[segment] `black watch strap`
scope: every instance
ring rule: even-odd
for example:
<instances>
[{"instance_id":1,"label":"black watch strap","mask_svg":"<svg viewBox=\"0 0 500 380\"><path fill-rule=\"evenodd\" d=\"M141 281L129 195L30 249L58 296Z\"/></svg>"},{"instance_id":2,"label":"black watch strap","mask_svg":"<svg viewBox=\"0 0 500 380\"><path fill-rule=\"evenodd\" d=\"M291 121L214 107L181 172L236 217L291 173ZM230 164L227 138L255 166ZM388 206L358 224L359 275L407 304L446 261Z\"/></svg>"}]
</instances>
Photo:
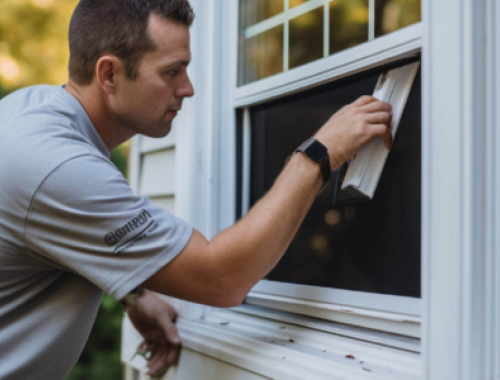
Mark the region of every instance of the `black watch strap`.
<instances>
[{"instance_id":1,"label":"black watch strap","mask_svg":"<svg viewBox=\"0 0 500 380\"><path fill-rule=\"evenodd\" d=\"M331 173L330 158L328 153L328 149L320 142L314 138L310 138L298 147L295 152L301 152L308 156L311 160L320 164L321 171L323 179L323 184L322 191L330 179Z\"/></svg>"}]
</instances>

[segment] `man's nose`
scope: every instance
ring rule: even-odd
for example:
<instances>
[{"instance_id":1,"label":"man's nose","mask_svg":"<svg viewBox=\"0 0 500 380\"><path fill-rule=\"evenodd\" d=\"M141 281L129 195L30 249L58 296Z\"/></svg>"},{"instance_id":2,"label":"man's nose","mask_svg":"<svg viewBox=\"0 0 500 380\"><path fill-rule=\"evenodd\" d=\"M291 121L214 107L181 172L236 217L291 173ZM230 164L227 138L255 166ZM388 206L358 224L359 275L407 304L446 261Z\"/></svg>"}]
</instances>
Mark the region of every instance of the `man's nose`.
<instances>
[{"instance_id":1,"label":"man's nose","mask_svg":"<svg viewBox=\"0 0 500 380\"><path fill-rule=\"evenodd\" d=\"M182 83L177 87L176 96L177 97L190 97L194 96L194 88L187 73L186 73L185 77Z\"/></svg>"}]
</instances>

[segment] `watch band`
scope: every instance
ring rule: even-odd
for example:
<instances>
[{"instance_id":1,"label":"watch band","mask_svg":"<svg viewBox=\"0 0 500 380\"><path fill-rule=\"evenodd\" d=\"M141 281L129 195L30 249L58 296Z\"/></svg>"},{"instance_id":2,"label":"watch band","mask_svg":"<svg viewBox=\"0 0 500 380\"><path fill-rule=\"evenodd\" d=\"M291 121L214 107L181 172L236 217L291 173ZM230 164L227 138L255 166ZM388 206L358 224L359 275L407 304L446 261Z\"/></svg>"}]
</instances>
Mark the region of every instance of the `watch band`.
<instances>
[{"instance_id":1,"label":"watch band","mask_svg":"<svg viewBox=\"0 0 500 380\"><path fill-rule=\"evenodd\" d=\"M129 305L133 305L138 297L143 293L144 289L140 287L137 287L121 299L120 301L125 308Z\"/></svg>"},{"instance_id":2,"label":"watch band","mask_svg":"<svg viewBox=\"0 0 500 380\"><path fill-rule=\"evenodd\" d=\"M313 161L320 164L321 171L323 179L323 186L320 192L325 188L331 176L331 171L330 158L328 153L328 149L320 142L314 138L310 138L298 147L295 152L302 152Z\"/></svg>"}]
</instances>

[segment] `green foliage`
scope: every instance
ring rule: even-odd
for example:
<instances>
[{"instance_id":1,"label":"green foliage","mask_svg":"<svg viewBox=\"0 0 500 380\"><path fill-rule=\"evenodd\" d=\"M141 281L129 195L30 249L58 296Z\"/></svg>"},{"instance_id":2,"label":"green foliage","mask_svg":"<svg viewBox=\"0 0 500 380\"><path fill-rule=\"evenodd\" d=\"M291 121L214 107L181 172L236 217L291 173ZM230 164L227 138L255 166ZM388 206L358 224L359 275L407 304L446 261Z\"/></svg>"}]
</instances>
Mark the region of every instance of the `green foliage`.
<instances>
[{"instance_id":1,"label":"green foliage","mask_svg":"<svg viewBox=\"0 0 500 380\"><path fill-rule=\"evenodd\" d=\"M106 294L103 299L94 325L88 341L82 354L78 362L66 380L117 380L122 379L122 367L120 361L120 340L122 319L124 310L122 305L110 296Z\"/></svg>"},{"instance_id":2,"label":"green foliage","mask_svg":"<svg viewBox=\"0 0 500 380\"><path fill-rule=\"evenodd\" d=\"M126 179L127 177L127 169L129 149L129 142L126 142L111 152L111 160L117 167L121 172Z\"/></svg>"}]
</instances>

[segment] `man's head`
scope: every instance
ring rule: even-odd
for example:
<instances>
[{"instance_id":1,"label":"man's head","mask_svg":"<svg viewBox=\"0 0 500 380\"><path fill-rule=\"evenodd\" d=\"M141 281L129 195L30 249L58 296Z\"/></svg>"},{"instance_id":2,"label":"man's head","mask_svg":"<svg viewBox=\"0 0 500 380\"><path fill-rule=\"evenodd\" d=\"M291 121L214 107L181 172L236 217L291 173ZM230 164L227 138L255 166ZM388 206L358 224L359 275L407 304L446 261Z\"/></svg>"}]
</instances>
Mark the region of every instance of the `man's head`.
<instances>
[{"instance_id":1,"label":"man's head","mask_svg":"<svg viewBox=\"0 0 500 380\"><path fill-rule=\"evenodd\" d=\"M71 81L80 87L99 86L103 91L109 110L121 124L137 133L141 133L153 137L160 137L168 134L176 110L181 109L183 97L193 96L193 89L186 72L186 67L190 60L189 27L193 22L194 14L188 0L80 0L71 19L69 35L70 53L69 73Z\"/></svg>"}]
</instances>

